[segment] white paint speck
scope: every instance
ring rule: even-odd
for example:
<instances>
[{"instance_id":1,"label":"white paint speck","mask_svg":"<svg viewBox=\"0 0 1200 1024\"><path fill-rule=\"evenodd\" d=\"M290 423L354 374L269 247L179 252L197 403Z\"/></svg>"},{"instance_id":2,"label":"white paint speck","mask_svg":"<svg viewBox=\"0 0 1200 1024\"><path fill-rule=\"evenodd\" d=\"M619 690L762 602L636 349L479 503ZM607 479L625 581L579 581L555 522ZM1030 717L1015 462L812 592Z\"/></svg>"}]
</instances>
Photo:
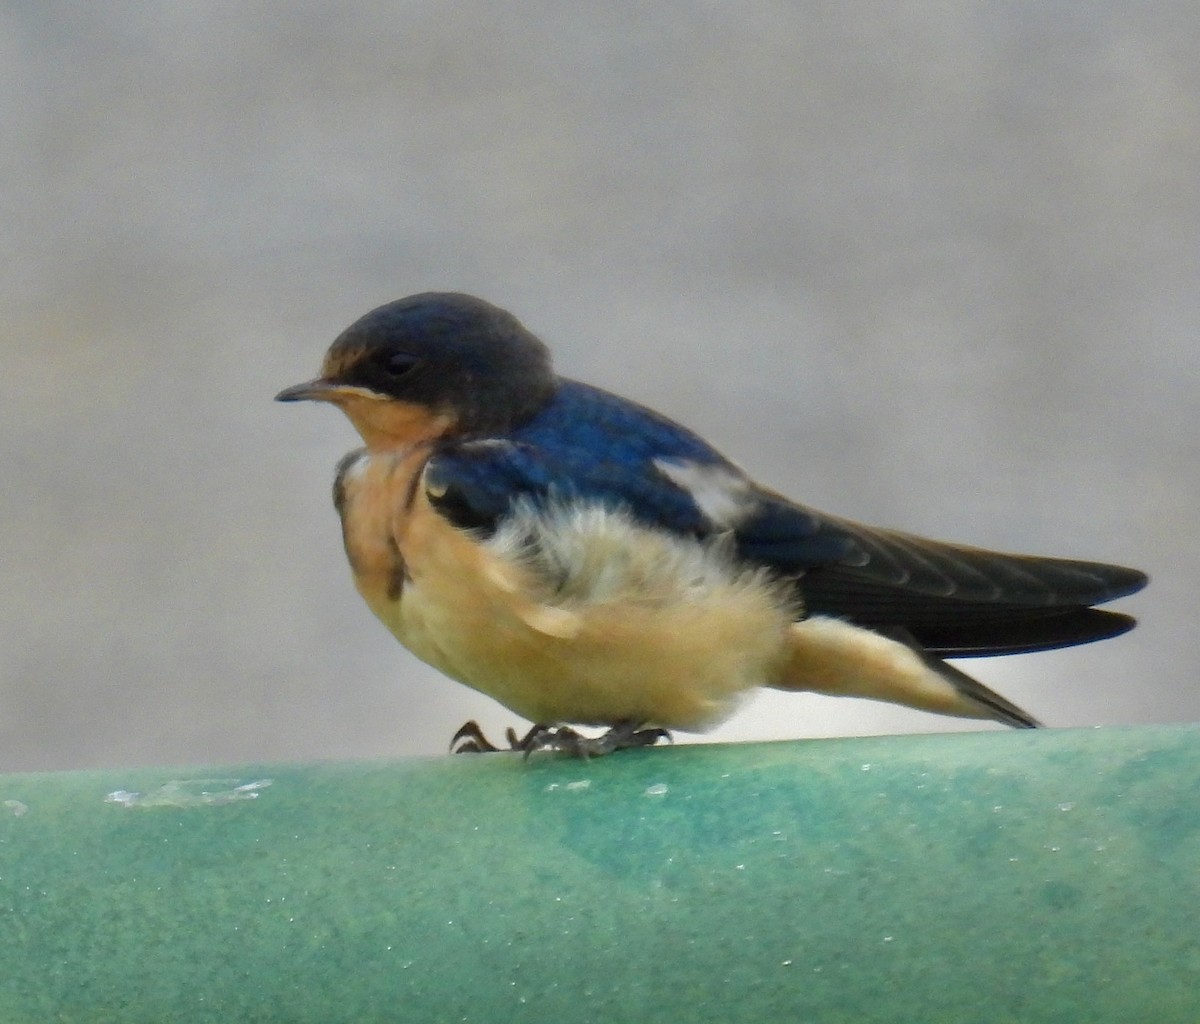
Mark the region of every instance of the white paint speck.
<instances>
[{"instance_id":1,"label":"white paint speck","mask_svg":"<svg viewBox=\"0 0 1200 1024\"><path fill-rule=\"evenodd\" d=\"M104 798L105 802L115 803L128 808L146 808L163 807L186 808L222 805L238 801L257 799L261 791L272 784L272 779L262 779L242 784L236 779L170 780L156 789L147 793L119 790L108 793Z\"/></svg>"}]
</instances>

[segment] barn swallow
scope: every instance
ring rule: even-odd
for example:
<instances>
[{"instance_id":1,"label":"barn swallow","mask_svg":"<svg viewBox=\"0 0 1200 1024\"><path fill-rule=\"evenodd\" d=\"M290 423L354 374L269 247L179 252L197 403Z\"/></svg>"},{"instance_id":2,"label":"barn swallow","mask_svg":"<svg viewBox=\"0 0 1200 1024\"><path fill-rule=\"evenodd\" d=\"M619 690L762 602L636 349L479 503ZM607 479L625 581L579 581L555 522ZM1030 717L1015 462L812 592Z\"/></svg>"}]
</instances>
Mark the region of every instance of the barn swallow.
<instances>
[{"instance_id":1,"label":"barn swallow","mask_svg":"<svg viewBox=\"0 0 1200 1024\"><path fill-rule=\"evenodd\" d=\"M1039 651L1113 637L1133 627L1132 617L1092 607L1139 590L1148 578L1138 570L1102 563L1001 553L865 526L800 505L758 484L696 434L642 405L555 373L546 346L509 313L471 295L425 292L381 306L358 319L331 344L318 377L278 393L277 401L325 401L343 410L365 443L340 460L333 496L355 584L371 610L417 657L537 724L521 741L509 730L510 745L526 751L548 746L584 756L653 743L669 730L704 731L730 716L742 694L760 687L867 697L947 714L1033 727L1036 719L943 659ZM454 739L461 749L495 749L471 722ZM573 725L608 726L601 737L583 737Z\"/></svg>"}]
</instances>

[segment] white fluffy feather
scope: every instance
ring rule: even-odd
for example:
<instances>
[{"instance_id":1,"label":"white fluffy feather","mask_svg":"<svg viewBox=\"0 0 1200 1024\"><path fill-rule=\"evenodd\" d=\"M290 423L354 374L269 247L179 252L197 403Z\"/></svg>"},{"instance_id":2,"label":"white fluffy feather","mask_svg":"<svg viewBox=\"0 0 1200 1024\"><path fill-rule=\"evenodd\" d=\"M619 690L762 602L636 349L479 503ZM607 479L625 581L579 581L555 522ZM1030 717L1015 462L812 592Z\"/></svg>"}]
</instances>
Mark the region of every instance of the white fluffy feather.
<instances>
[{"instance_id":1,"label":"white fluffy feather","mask_svg":"<svg viewBox=\"0 0 1200 1024\"><path fill-rule=\"evenodd\" d=\"M760 569L748 569L736 563L727 534L707 542L641 526L630 514L598 504L560 501L540 509L528 502L519 503L486 545L504 560L518 563L542 582L545 600L558 606L573 607L620 602L657 608L676 603L703 603L708 595L719 593L722 601L733 591L750 590L769 593L771 602L791 618L798 612L788 588Z\"/></svg>"}]
</instances>

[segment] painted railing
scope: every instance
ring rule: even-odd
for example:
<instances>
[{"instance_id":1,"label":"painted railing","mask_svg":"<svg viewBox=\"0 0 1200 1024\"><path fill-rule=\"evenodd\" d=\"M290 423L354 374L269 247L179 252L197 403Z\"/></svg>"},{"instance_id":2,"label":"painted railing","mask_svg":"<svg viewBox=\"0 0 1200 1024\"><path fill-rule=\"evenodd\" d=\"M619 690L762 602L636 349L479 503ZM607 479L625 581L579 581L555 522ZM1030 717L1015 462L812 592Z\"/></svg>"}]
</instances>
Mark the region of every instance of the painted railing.
<instances>
[{"instance_id":1,"label":"painted railing","mask_svg":"<svg viewBox=\"0 0 1200 1024\"><path fill-rule=\"evenodd\" d=\"M342 1022L409 1021L700 1022L1055 1022L1197 1022L1200 1014L1200 727L1001 733L655 748L582 763L547 754L462 756L392 762L120 771L0 776L0 1022Z\"/></svg>"}]
</instances>

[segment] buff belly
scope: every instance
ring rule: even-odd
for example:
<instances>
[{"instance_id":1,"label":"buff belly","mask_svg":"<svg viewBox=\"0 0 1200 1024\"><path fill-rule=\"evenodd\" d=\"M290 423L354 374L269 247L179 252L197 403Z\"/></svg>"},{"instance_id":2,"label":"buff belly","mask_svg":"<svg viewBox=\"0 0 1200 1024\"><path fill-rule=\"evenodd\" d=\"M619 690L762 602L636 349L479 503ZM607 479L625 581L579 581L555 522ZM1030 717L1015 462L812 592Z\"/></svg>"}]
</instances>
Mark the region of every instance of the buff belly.
<instances>
[{"instance_id":1,"label":"buff belly","mask_svg":"<svg viewBox=\"0 0 1200 1024\"><path fill-rule=\"evenodd\" d=\"M601 509L561 507L547 511L521 510L485 544L415 507L399 545L408 576L398 600L365 588L363 596L396 637L417 656L453 678L487 694L532 722L608 725L625 719L685 730L703 730L731 714L741 693L774 682L784 661L793 611L782 588L763 574L738 568L719 545L707 545L639 527L624 515Z\"/></svg>"}]
</instances>

